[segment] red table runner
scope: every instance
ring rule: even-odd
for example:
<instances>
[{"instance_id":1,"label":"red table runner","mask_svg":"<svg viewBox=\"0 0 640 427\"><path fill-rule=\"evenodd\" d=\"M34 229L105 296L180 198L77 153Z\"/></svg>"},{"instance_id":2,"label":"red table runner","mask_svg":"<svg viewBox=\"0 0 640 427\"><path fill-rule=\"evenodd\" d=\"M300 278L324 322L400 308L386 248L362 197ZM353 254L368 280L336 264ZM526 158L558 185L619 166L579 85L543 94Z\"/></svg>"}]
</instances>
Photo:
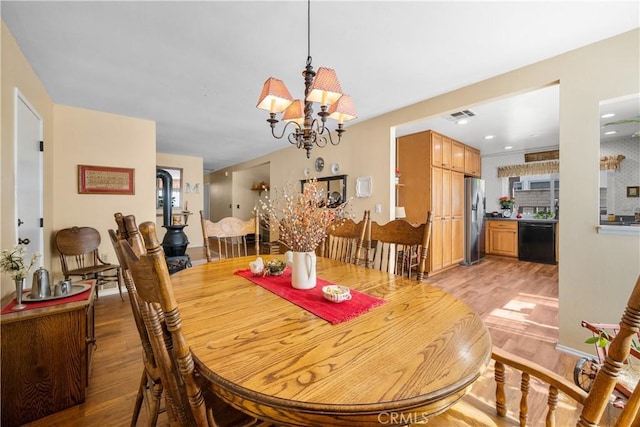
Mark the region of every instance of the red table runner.
<instances>
[{"instance_id":1,"label":"red table runner","mask_svg":"<svg viewBox=\"0 0 640 427\"><path fill-rule=\"evenodd\" d=\"M0 314L14 313L34 309L52 306L65 303L87 300L93 287L93 286L87 290L75 295L68 297L37 302L30 302L26 303L23 297L23 302L26 306L26 308L19 310L11 310L17 303L15 298L3 308ZM29 290L22 295L26 295L31 292ZM92 282L84 282L87 284L92 284Z\"/></svg>"},{"instance_id":2,"label":"red table runner","mask_svg":"<svg viewBox=\"0 0 640 427\"><path fill-rule=\"evenodd\" d=\"M332 324L337 324L354 318L372 309L385 303L387 301L351 289L352 299L339 303L331 302L325 299L321 287L334 284L318 277L316 287L308 290L301 290L291 287L291 271L288 267L281 276L254 276L250 269L236 271L237 274L308 311Z\"/></svg>"}]
</instances>

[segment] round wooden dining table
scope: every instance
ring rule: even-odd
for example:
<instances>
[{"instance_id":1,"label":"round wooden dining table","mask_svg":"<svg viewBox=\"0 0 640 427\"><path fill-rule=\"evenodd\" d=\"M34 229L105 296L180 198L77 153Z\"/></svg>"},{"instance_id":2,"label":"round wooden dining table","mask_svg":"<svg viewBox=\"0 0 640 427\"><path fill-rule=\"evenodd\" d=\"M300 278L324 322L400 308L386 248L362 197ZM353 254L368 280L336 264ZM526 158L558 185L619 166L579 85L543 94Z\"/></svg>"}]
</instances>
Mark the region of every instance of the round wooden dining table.
<instances>
[{"instance_id":1,"label":"round wooden dining table","mask_svg":"<svg viewBox=\"0 0 640 427\"><path fill-rule=\"evenodd\" d=\"M173 274L172 281L182 320L182 328L191 349L202 385L236 408L260 419L288 426L389 426L416 423L445 410L463 396L469 387L486 370L491 354L491 340L489 332L477 314L464 303L447 293L426 283L320 257L316 260L318 277L384 300L383 304L342 323L332 324L234 272L247 268L256 257L245 257L207 263ZM265 260L285 257L266 255ZM317 304L336 304L320 300Z\"/></svg>"}]
</instances>

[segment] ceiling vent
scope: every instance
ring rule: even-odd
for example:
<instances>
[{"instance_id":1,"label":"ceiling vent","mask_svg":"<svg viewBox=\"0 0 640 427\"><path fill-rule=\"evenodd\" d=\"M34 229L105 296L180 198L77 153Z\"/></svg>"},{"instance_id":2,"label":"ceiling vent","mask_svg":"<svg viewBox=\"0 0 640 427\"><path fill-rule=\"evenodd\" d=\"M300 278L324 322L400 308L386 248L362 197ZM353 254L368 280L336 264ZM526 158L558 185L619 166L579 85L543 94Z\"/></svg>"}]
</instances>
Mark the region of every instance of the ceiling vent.
<instances>
[{"instance_id":1,"label":"ceiling vent","mask_svg":"<svg viewBox=\"0 0 640 427\"><path fill-rule=\"evenodd\" d=\"M478 114L472 111L467 109L468 110L464 110L452 113L448 115L444 116L445 119L454 122L463 119L474 117Z\"/></svg>"}]
</instances>

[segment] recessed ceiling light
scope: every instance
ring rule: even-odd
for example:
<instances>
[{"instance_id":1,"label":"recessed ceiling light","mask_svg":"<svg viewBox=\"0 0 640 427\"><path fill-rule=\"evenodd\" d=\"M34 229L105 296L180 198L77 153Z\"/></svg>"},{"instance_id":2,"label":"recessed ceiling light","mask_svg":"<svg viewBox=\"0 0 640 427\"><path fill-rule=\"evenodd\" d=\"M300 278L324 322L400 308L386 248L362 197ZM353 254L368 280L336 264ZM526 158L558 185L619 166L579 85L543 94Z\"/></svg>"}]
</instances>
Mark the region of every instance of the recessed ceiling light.
<instances>
[{"instance_id":1,"label":"recessed ceiling light","mask_svg":"<svg viewBox=\"0 0 640 427\"><path fill-rule=\"evenodd\" d=\"M609 118L615 116L615 114L613 113L608 113L603 115L602 114L601 118Z\"/></svg>"},{"instance_id":2,"label":"recessed ceiling light","mask_svg":"<svg viewBox=\"0 0 640 427\"><path fill-rule=\"evenodd\" d=\"M488 135L483 138L487 140L493 139L496 137L493 135Z\"/></svg>"},{"instance_id":3,"label":"recessed ceiling light","mask_svg":"<svg viewBox=\"0 0 640 427\"><path fill-rule=\"evenodd\" d=\"M513 148L512 146L505 146L504 148L505 150L509 150Z\"/></svg>"},{"instance_id":4,"label":"recessed ceiling light","mask_svg":"<svg viewBox=\"0 0 640 427\"><path fill-rule=\"evenodd\" d=\"M604 135L610 135L615 134L618 132L616 131L609 131L604 133L606 134Z\"/></svg>"},{"instance_id":5,"label":"recessed ceiling light","mask_svg":"<svg viewBox=\"0 0 640 427\"><path fill-rule=\"evenodd\" d=\"M463 125L468 123L468 120L464 119L460 119L462 120L458 120L456 123L460 125Z\"/></svg>"}]
</instances>

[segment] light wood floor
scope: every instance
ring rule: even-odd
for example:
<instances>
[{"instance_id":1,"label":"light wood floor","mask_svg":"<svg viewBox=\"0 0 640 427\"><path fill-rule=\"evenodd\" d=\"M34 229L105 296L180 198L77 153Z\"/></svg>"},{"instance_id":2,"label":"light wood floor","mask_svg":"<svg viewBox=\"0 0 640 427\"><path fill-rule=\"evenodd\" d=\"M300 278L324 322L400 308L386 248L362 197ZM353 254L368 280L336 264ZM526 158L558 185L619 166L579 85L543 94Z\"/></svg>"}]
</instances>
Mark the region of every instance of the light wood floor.
<instances>
[{"instance_id":1,"label":"light wood floor","mask_svg":"<svg viewBox=\"0 0 640 427\"><path fill-rule=\"evenodd\" d=\"M527 358L570 378L576 358L554 349L558 336L558 270L556 266L525 262L497 257L489 257L480 263L469 267L457 267L424 280L453 294L473 307L482 317L490 331L495 345ZM82 404L34 422L30 426L124 426L129 425L142 368L141 349L128 301L122 302L118 295L100 296L96 304L96 335L98 346L94 356L86 402ZM144 425L146 421L146 411L144 405L138 425ZM166 418L161 415L158 426L167 426Z\"/></svg>"}]
</instances>

